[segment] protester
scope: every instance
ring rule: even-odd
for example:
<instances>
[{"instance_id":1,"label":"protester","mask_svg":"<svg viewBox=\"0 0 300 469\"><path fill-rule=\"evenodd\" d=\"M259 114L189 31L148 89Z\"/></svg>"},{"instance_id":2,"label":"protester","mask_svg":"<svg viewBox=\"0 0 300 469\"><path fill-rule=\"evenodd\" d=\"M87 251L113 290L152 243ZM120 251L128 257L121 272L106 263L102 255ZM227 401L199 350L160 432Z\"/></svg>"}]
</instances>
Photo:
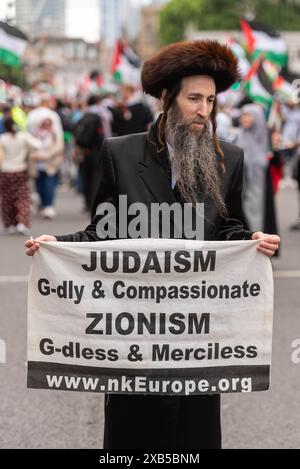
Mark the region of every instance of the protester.
<instances>
[{"instance_id":1,"label":"protester","mask_svg":"<svg viewBox=\"0 0 300 469\"><path fill-rule=\"evenodd\" d=\"M69 104L60 99L56 99L56 111L60 118L63 130L64 140L64 144L63 163L60 170L59 178L59 182L64 185L74 185L75 176L76 170L72 158L73 148L72 119L72 112Z\"/></svg>"},{"instance_id":2,"label":"protester","mask_svg":"<svg viewBox=\"0 0 300 469\"><path fill-rule=\"evenodd\" d=\"M265 209L266 179L266 170L268 163L267 157L268 151L268 132L266 120L263 111L259 105L255 104L247 104L241 108L241 128L236 142L244 151L245 156L244 175L243 198L242 200L243 208L247 224L250 229L255 231L264 229Z\"/></svg>"},{"instance_id":3,"label":"protester","mask_svg":"<svg viewBox=\"0 0 300 469\"><path fill-rule=\"evenodd\" d=\"M298 216L295 222L290 227L291 232L300 230L300 141L292 140L287 141L283 135L278 131L272 132L272 141L274 158L273 172L276 186L275 191L279 186L280 182L280 189L287 187L285 183L289 180L288 176L282 179L282 168L288 164L287 159L287 155L289 154L293 164L293 171L291 174L295 179L297 184L298 212ZM297 131L297 125L294 126L294 138L299 131L300 133L300 125Z\"/></svg>"},{"instance_id":4,"label":"protester","mask_svg":"<svg viewBox=\"0 0 300 469\"><path fill-rule=\"evenodd\" d=\"M36 138L41 142L41 151L33 154L31 158L35 160L35 165L32 165L31 174L36 177L36 188L40 198L40 210L41 216L48 219L52 219L55 217L56 213L54 206L58 176L58 172L63 160L63 144L60 139L58 139L57 134L54 129L53 123L50 118L45 118L35 132Z\"/></svg>"},{"instance_id":5,"label":"protester","mask_svg":"<svg viewBox=\"0 0 300 469\"><path fill-rule=\"evenodd\" d=\"M123 84L121 88L121 99L115 108L112 108L113 116L113 131L115 136L119 136L124 135L142 132L146 131L153 120L153 117L150 109L148 105L142 101L142 97L140 92L136 90L134 86L129 84Z\"/></svg>"},{"instance_id":6,"label":"protester","mask_svg":"<svg viewBox=\"0 0 300 469\"><path fill-rule=\"evenodd\" d=\"M61 120L57 112L53 110L53 106L55 101L50 96L46 95L41 97L39 105L30 111L27 118L27 130L33 135L35 135L42 121L46 119L51 119L53 124L53 128L56 138L57 143L63 145L64 139L63 129L62 125Z\"/></svg>"},{"instance_id":7,"label":"protester","mask_svg":"<svg viewBox=\"0 0 300 469\"><path fill-rule=\"evenodd\" d=\"M99 164L100 160L99 157L102 143L105 135L110 137L110 129L108 117L100 106L101 97L92 95L88 98L87 108L82 118L78 120L73 130L75 142L77 146L77 159L79 166L79 171L85 203L85 210L91 213L95 195L98 178Z\"/></svg>"},{"instance_id":8,"label":"protester","mask_svg":"<svg viewBox=\"0 0 300 469\"><path fill-rule=\"evenodd\" d=\"M196 41L169 45L143 64L142 83L145 92L163 100L163 113L147 133L106 140L102 146L100 175L91 224L84 230L71 235L57 236L45 235L26 242L27 254L34 255L42 241L98 241L96 226L102 216L96 214L97 205L106 202L114 203L118 212L117 195L126 195L128 204L139 202L149 205L156 202L171 204L177 201L190 203L203 202L205 206L205 240L222 240L226 241L250 239L259 240L258 250L271 257L278 248L280 238L262 233L246 231L240 221L243 160L242 150L229 143L218 141L216 134L216 94L229 88L238 79L237 60L230 49L214 41ZM106 396L104 448L177 449L221 448L220 395L184 396L133 395L120 395L111 394Z\"/></svg>"}]
</instances>

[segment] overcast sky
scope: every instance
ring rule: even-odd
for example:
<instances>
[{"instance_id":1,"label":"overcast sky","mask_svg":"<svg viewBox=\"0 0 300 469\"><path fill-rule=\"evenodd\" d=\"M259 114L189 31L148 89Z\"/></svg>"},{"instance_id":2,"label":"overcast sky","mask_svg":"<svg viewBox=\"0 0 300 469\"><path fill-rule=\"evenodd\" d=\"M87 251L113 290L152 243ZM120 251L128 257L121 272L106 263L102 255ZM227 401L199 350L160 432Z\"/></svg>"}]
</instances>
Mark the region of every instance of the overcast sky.
<instances>
[{"instance_id":1,"label":"overcast sky","mask_svg":"<svg viewBox=\"0 0 300 469\"><path fill-rule=\"evenodd\" d=\"M72 37L82 37L90 42L98 39L100 30L99 6L99 0L67 0L66 27L66 35ZM4 20L7 13L7 0L0 0L0 19ZM143 5L151 2L151 0L131 0L131 3Z\"/></svg>"}]
</instances>

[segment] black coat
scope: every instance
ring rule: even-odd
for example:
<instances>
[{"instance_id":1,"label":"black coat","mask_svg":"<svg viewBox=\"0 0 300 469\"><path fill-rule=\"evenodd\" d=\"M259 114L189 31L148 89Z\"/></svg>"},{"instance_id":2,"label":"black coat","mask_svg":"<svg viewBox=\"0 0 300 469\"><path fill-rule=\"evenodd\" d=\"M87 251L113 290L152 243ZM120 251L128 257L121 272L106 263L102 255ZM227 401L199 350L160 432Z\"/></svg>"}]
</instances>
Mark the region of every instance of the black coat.
<instances>
[{"instance_id":1,"label":"black coat","mask_svg":"<svg viewBox=\"0 0 300 469\"><path fill-rule=\"evenodd\" d=\"M113 395L106 396L105 411L105 424L104 447L111 449L115 448L142 449L186 449L219 448L221 444L220 413L220 399L218 395L188 396L177 397L171 396ZM159 151L156 136L156 125L148 135L145 133L108 139L104 141L101 152L100 175L94 209L95 214L98 204L105 202L116 204L120 194L127 195L129 204L136 202L142 202L148 205L153 202L166 202L170 204L176 201L171 185L168 158L165 150ZM241 220L241 197L243 170L243 154L241 149L228 143L222 142L221 146L225 156L226 173L219 172L222 183L222 192L226 202L229 216L226 221L220 216L213 202L202 194L202 187L199 183L199 196L205 204L205 240L226 240L247 239L251 238L251 233L244 230ZM71 235L59 236L59 241L97 241L96 225L100 216L94 215L92 222L85 230Z\"/></svg>"},{"instance_id":2,"label":"black coat","mask_svg":"<svg viewBox=\"0 0 300 469\"><path fill-rule=\"evenodd\" d=\"M133 134L146 131L149 125L153 121L153 117L149 107L141 101L127 105L125 103L123 108L119 107L113 108L111 109L113 116L113 120L112 125L113 135L120 136L124 135ZM127 120L125 117L124 113L128 113Z\"/></svg>"}]
</instances>

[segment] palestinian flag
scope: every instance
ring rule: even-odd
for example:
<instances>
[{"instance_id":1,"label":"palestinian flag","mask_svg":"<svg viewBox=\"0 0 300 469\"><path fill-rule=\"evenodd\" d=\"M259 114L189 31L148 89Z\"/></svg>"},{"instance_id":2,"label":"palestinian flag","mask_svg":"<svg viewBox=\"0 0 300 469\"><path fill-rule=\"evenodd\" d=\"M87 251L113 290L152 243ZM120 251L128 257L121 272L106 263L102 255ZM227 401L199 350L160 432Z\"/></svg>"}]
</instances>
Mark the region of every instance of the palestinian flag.
<instances>
[{"instance_id":1,"label":"palestinian flag","mask_svg":"<svg viewBox=\"0 0 300 469\"><path fill-rule=\"evenodd\" d=\"M280 75L278 68L269 62L260 57L253 63L251 68L244 79L246 93L255 102L268 106L272 104L275 98L281 98L285 101L289 101L292 99L294 90L292 85Z\"/></svg>"},{"instance_id":2,"label":"palestinian flag","mask_svg":"<svg viewBox=\"0 0 300 469\"><path fill-rule=\"evenodd\" d=\"M27 38L25 34L18 29L4 22L0 22L0 62L13 67L19 67L21 63L21 59L24 53L27 43Z\"/></svg>"},{"instance_id":3,"label":"palestinian flag","mask_svg":"<svg viewBox=\"0 0 300 469\"><path fill-rule=\"evenodd\" d=\"M284 41L281 37L279 33L272 28L268 26L260 24L254 21L249 21L241 18L240 22L246 41L247 51L253 60L263 55L265 59L282 67L287 65L288 59L288 54L287 47Z\"/></svg>"},{"instance_id":4,"label":"palestinian flag","mask_svg":"<svg viewBox=\"0 0 300 469\"><path fill-rule=\"evenodd\" d=\"M251 66L251 65L247 57L245 49L242 46L237 40L231 37L229 37L227 41L227 44L238 59L239 64L239 68L241 75L242 78L247 75Z\"/></svg>"},{"instance_id":5,"label":"palestinian flag","mask_svg":"<svg viewBox=\"0 0 300 469\"><path fill-rule=\"evenodd\" d=\"M272 80L268 76L265 71L263 64L263 58L259 57L252 65L248 73L244 78L244 83L246 94L255 102L267 107L271 105L273 101L273 97L275 92L272 85Z\"/></svg>"},{"instance_id":6,"label":"palestinian flag","mask_svg":"<svg viewBox=\"0 0 300 469\"><path fill-rule=\"evenodd\" d=\"M293 98L294 90L293 85L282 76L279 68L271 62L264 60L262 64L263 71L266 76L265 80L272 84L272 88L273 92L276 96L281 98L285 101L289 101Z\"/></svg>"},{"instance_id":7,"label":"palestinian flag","mask_svg":"<svg viewBox=\"0 0 300 469\"><path fill-rule=\"evenodd\" d=\"M121 83L130 83L134 85L139 84L140 80L140 69L141 61L135 53L128 44L121 40L118 40L116 44L112 62L111 71L113 77L116 82Z\"/></svg>"}]
</instances>

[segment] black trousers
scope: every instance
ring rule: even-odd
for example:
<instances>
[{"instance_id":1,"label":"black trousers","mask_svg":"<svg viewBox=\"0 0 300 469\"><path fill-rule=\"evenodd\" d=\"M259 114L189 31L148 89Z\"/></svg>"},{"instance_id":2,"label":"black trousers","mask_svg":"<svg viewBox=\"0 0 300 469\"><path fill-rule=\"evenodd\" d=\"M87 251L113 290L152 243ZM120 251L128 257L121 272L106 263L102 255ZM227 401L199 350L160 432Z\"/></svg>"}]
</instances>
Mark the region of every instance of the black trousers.
<instances>
[{"instance_id":1,"label":"black trousers","mask_svg":"<svg viewBox=\"0 0 300 469\"><path fill-rule=\"evenodd\" d=\"M189 449L221 449L220 400L220 395L211 396L207 395L195 396L168 396L122 395L110 394L105 397L105 416L104 449L166 449L170 450Z\"/></svg>"}]
</instances>

